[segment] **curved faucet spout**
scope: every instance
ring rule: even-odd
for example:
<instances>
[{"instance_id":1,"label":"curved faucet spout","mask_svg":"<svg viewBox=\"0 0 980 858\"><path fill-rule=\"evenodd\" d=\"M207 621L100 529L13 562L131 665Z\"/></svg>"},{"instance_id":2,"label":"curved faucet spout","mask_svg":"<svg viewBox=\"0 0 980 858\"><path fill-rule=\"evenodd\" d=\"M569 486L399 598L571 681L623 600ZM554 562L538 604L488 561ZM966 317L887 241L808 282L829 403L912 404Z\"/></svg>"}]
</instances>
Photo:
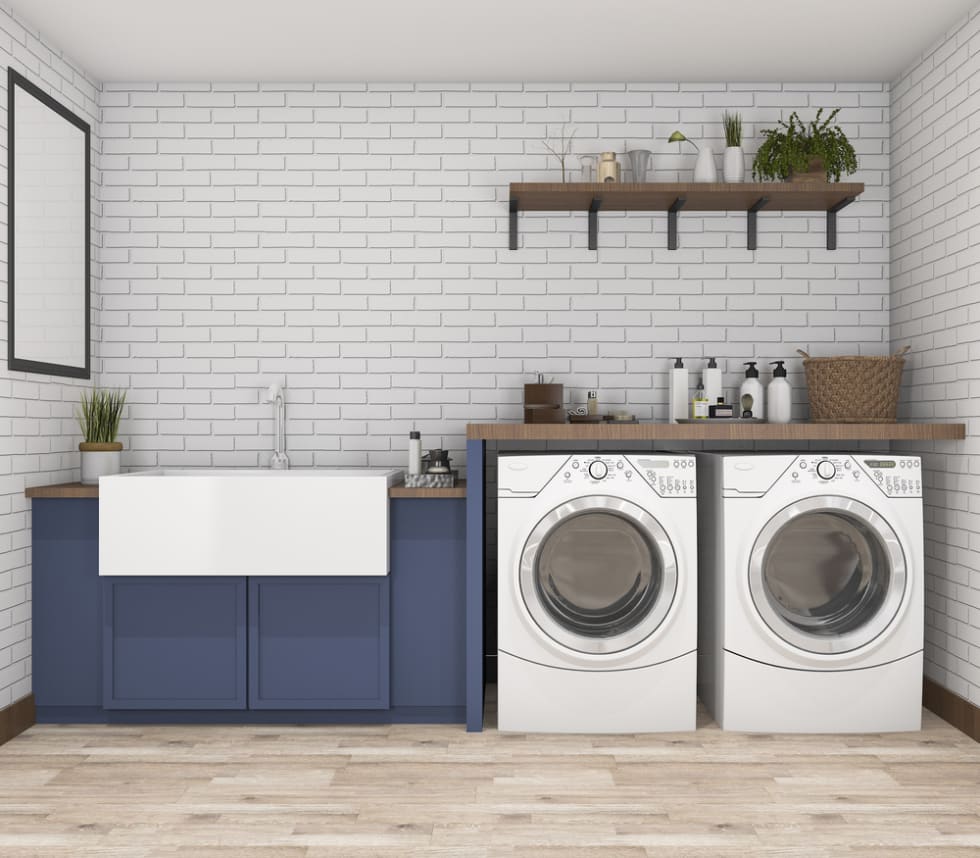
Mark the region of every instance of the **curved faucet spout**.
<instances>
[{"instance_id":1,"label":"curved faucet spout","mask_svg":"<svg viewBox=\"0 0 980 858\"><path fill-rule=\"evenodd\" d=\"M272 384L269 388L264 402L274 404L275 412L275 448L270 461L270 468L277 470L289 469L289 460L285 450L286 446L285 421L285 403L282 387L278 384Z\"/></svg>"}]
</instances>

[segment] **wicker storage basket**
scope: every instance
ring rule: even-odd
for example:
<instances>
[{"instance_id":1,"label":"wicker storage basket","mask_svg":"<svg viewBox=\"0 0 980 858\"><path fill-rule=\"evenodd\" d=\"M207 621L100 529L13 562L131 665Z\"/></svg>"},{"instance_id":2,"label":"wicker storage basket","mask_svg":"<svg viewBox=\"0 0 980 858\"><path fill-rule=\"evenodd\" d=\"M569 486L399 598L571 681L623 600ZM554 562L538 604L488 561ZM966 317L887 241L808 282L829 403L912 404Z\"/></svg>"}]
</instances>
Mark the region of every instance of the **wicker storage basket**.
<instances>
[{"instance_id":1,"label":"wicker storage basket","mask_svg":"<svg viewBox=\"0 0 980 858\"><path fill-rule=\"evenodd\" d=\"M810 407L810 421L820 423L896 423L904 356L911 347L906 346L893 356L876 357L868 356L845 356L812 358L804 350L796 350L802 355Z\"/></svg>"}]
</instances>

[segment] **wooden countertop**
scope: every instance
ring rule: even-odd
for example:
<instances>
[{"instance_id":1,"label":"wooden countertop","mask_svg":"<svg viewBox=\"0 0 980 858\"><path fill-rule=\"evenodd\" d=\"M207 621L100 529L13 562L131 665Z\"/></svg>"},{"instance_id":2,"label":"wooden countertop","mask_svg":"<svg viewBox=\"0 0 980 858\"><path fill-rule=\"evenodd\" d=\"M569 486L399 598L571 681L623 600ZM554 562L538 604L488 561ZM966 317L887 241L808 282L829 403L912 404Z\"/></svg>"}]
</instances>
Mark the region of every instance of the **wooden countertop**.
<instances>
[{"instance_id":1,"label":"wooden countertop","mask_svg":"<svg viewBox=\"0 0 980 858\"><path fill-rule=\"evenodd\" d=\"M99 494L98 485L84 485L80 483L67 483L53 485L29 487L25 489L25 495L29 498L98 498Z\"/></svg>"},{"instance_id":2,"label":"wooden countertop","mask_svg":"<svg viewBox=\"0 0 980 858\"><path fill-rule=\"evenodd\" d=\"M389 489L389 497L394 498L466 498L466 480L457 481L457 486L450 488L413 488L407 487L403 484L394 486Z\"/></svg>"},{"instance_id":3,"label":"wooden countertop","mask_svg":"<svg viewBox=\"0 0 980 858\"><path fill-rule=\"evenodd\" d=\"M79 482L53 485L29 487L25 490L25 495L29 498L99 498L99 492L98 485L83 485ZM453 488L409 488L403 485L397 485L389 488L389 497L396 498L466 498L466 481L461 481Z\"/></svg>"},{"instance_id":4,"label":"wooden countertop","mask_svg":"<svg viewBox=\"0 0 980 858\"><path fill-rule=\"evenodd\" d=\"M583 441L590 440L613 441L865 441L960 440L965 438L966 428L964 423L898 423L884 424L790 423L786 424L713 422L709 419L700 424L679 424L663 422L617 423L536 424L508 423L467 424L467 439L474 440L518 441L556 440Z\"/></svg>"}]
</instances>

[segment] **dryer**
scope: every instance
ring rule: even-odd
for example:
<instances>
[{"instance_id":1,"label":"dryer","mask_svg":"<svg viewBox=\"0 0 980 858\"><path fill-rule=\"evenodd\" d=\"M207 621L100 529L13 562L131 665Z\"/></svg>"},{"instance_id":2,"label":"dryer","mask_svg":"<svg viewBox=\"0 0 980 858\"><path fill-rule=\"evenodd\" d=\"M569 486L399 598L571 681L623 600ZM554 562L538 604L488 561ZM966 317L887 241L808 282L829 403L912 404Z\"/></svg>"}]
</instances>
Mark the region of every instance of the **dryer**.
<instances>
[{"instance_id":1,"label":"dryer","mask_svg":"<svg viewBox=\"0 0 980 858\"><path fill-rule=\"evenodd\" d=\"M696 722L696 472L694 456L646 453L633 455L582 453L571 455L500 455L498 459L498 726L503 731L607 733L692 730Z\"/></svg>"},{"instance_id":2,"label":"dryer","mask_svg":"<svg viewBox=\"0 0 980 858\"><path fill-rule=\"evenodd\" d=\"M914 456L809 453L805 455L698 455L700 552L699 694L723 729L772 732L846 733L920 730L924 627L923 527L921 462Z\"/></svg>"}]
</instances>

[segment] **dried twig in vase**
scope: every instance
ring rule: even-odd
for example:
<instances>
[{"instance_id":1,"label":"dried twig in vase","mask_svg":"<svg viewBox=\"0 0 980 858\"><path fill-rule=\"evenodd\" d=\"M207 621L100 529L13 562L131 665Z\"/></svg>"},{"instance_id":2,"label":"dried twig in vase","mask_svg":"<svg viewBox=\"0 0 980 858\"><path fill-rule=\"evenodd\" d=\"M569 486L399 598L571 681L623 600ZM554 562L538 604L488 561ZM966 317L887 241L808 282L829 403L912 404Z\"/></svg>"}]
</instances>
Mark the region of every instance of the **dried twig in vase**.
<instances>
[{"instance_id":1,"label":"dried twig in vase","mask_svg":"<svg viewBox=\"0 0 980 858\"><path fill-rule=\"evenodd\" d=\"M566 183L566 159L572 151L572 142L577 130L573 128L570 133L567 133L567 123L563 123L561 127L560 144L557 150L547 139L543 141L543 146L558 160L561 171L562 183Z\"/></svg>"}]
</instances>

